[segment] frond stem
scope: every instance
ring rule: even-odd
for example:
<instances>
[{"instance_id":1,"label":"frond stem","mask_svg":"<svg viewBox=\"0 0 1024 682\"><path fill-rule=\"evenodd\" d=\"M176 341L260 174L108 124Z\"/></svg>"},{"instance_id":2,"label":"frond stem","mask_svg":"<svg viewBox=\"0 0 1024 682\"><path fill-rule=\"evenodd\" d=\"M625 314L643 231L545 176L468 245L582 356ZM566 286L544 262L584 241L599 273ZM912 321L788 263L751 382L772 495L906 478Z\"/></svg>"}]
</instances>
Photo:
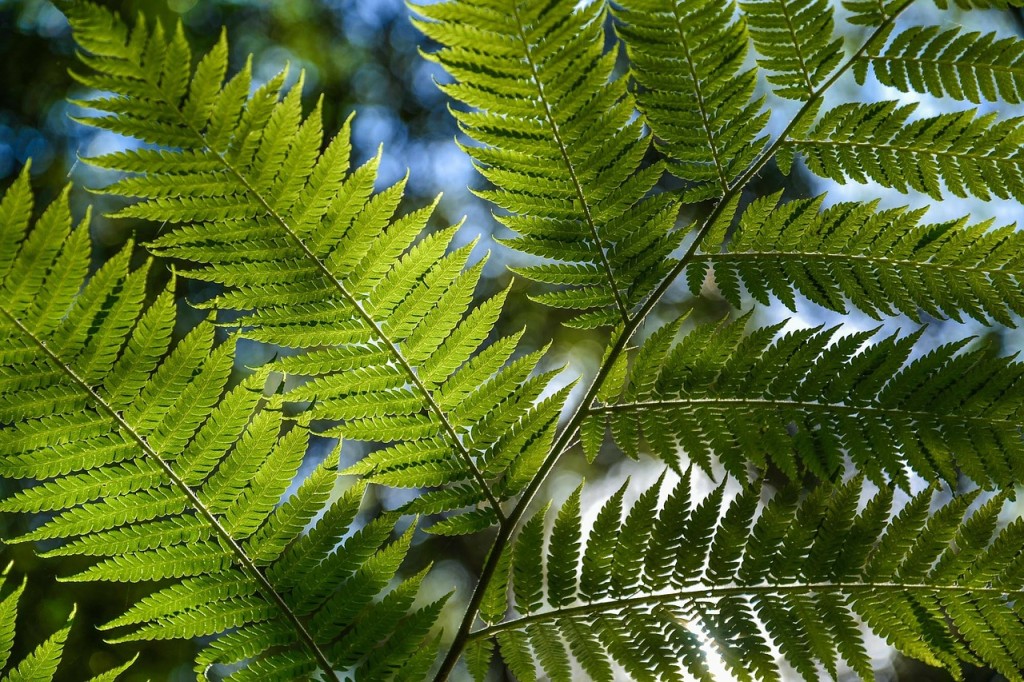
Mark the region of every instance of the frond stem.
<instances>
[{"instance_id":1,"label":"frond stem","mask_svg":"<svg viewBox=\"0 0 1024 682\"><path fill-rule=\"evenodd\" d=\"M172 483L188 500L191 505L211 527L220 539L232 553L242 570L255 580L264 596L271 600L291 624L303 645L309 650L328 679L339 680L333 666L302 621L229 531L202 501L194 490L186 484L169 463L149 444L148 440L126 421L123 416L98 394L94 388L71 366L67 364L13 314L0 305L0 311L65 374L83 391L102 412L106 413L123 432L141 448L142 452L156 463Z\"/></svg>"},{"instance_id":2,"label":"frond stem","mask_svg":"<svg viewBox=\"0 0 1024 682\"><path fill-rule=\"evenodd\" d=\"M718 599L730 596L762 596L819 593L850 593L880 591L900 591L920 593L950 593L993 594L1003 596L1024 596L1024 590L1007 590L990 586L934 585L922 583L857 582L853 583L797 583L781 585L756 585L746 586L732 585L724 587L701 586L664 593L593 602L560 609L522 616L474 631L469 636L470 641L489 638L503 631L516 630L538 621L556 620L637 607L701 599Z\"/></svg>"},{"instance_id":3,"label":"frond stem","mask_svg":"<svg viewBox=\"0 0 1024 682\"><path fill-rule=\"evenodd\" d=\"M904 258L892 258L867 254L852 254L815 251L740 251L734 252L697 254L691 258L691 263L754 260L765 258L777 259L788 258L803 260L830 261L850 261L919 268L988 275L1005 272L1002 267L980 268L962 265L957 262L916 261Z\"/></svg>"},{"instance_id":4,"label":"frond stem","mask_svg":"<svg viewBox=\"0 0 1024 682\"><path fill-rule=\"evenodd\" d=\"M714 398L680 398L660 400L610 404L590 408L589 412L593 414L604 412L627 412L633 410L645 410L663 407L703 406L724 408L740 406L759 407L774 409L791 408L816 412L830 413L898 415L902 417L931 418L942 417L936 413L923 410L904 410L893 408L826 403L780 399ZM967 415L964 419L973 422L989 423L999 425L1005 425L1007 420Z\"/></svg>"},{"instance_id":5,"label":"frond stem","mask_svg":"<svg viewBox=\"0 0 1024 682\"><path fill-rule=\"evenodd\" d=\"M568 444L573 440L600 388L631 337L696 254L703 239L730 203L782 147L789 134L796 129L804 117L814 110L819 99L869 48L877 38L885 33L896 19L914 0L904 0L887 19L874 30L859 50L846 60L800 109L778 138L735 182L702 224L686 252L642 305L636 315L627 319L622 330L615 339L609 354L533 478L510 513L500 526L454 639L434 679L438 682L448 679L468 641L487 587L496 572L500 558L527 509Z\"/></svg>"},{"instance_id":6,"label":"frond stem","mask_svg":"<svg viewBox=\"0 0 1024 682\"><path fill-rule=\"evenodd\" d=\"M852 149L864 148L876 150L881 149L904 153L921 154L937 157L963 158L978 161L995 161L1010 160L1014 157L1007 156L1005 157L995 156L984 153L960 151L959 149L939 150L902 144L863 142L851 140L799 138L790 139L791 144L804 144L809 145L842 147Z\"/></svg>"}]
</instances>

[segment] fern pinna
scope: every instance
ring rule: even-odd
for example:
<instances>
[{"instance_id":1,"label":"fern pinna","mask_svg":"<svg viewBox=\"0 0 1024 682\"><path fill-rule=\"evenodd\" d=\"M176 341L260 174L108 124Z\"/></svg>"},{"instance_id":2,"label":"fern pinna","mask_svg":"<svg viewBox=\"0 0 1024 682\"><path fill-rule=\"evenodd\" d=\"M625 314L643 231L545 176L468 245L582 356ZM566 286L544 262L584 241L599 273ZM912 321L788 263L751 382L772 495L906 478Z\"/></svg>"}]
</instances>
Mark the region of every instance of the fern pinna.
<instances>
[{"instance_id":1,"label":"fern pinna","mask_svg":"<svg viewBox=\"0 0 1024 682\"><path fill-rule=\"evenodd\" d=\"M325 140L319 105L304 114L301 80L289 90L283 73L256 85L250 64L229 76L226 39L195 61L183 32L141 18L132 25L87 2L62 2L79 44L86 124L135 138L143 144L88 160L120 174L104 191L129 201L114 216L160 222L167 230L148 246L154 256L184 263L179 273L217 286L215 297L194 304L220 315L171 345L175 301L170 290L145 304L146 267L130 273L127 250L87 278L86 237L58 202L27 237L28 180L19 179L0 206L4 274L3 473L39 482L3 501L3 509L51 516L22 540L67 540L48 554L94 557L76 580L165 581L111 624L122 640L221 635L199 654L196 669L239 679L493 679L505 670L517 679L780 679L787 667L803 678L875 675L865 644L868 630L901 652L960 676L964 664L987 665L1010 679L1024 679L1020 519L1000 523L1021 475L1024 365L967 339L929 346L920 329L892 334L733 320L712 324L650 315L666 294L716 292L737 311L778 301L791 309L1014 325L1024 309L1019 232L968 218L933 222L921 210L757 193L762 171L803 169L836 183L867 182L928 197L1024 198L1021 121L967 108L916 115L916 94L976 103L1020 100L1022 40L950 27L949 12L1007 5L986 0L936 4L937 25L903 25L911 0L845 1L843 23L826 0L592 0L449 0L415 6L416 24L436 45L425 53L451 75L442 85L497 215L537 302L571 311L566 324L604 336L604 358L567 411L570 389L540 368L543 350L523 353L519 334L494 338L505 294L473 303L483 269L468 247L449 249L458 228L428 229L434 205L398 216L404 182L375 192L379 156L352 170L348 128ZM454 633L435 628L447 600L418 594L425 574L402 567L420 520L428 533L478 535L491 546ZM549 475L577 447L590 463L601 453L656 457L668 470L627 509L625 485L586 519L590 495L581 485L549 520L532 505ZM310 434L376 444L342 472L359 481L340 494L332 462L297 481ZM869 76L907 96L902 101L832 103L834 84ZM367 484L409 488L408 501L365 522L356 516ZM233 341L240 336L285 350L264 368L233 371ZM838 31L844 22L860 27L856 45Z\"/></svg>"},{"instance_id":2,"label":"fern pinna","mask_svg":"<svg viewBox=\"0 0 1024 682\"><path fill-rule=\"evenodd\" d=\"M278 102L286 73L280 73L250 95L251 74L249 66L226 82L227 44L223 39L199 63L189 81L174 69L189 57L181 28L169 36L140 20L130 34L122 22L89 5L76 5L69 14L92 72L77 76L86 85L118 95L82 103L116 115L85 118L88 123L174 150L117 152L89 161L133 174L106 189L113 194L142 198L117 214L185 225L152 244L155 253L200 265L184 272L187 276L224 285L229 291L203 305L242 313L233 323L248 338L308 352L281 359L272 369L311 380L286 394L290 401L314 403L303 415L308 420L341 422L320 434L392 443L352 469L372 482L412 488L442 488L413 502L405 511L432 513L468 509L431 527L437 533L470 533L505 519L502 504L528 483L550 440L562 404L559 393L534 407L550 377L531 375L541 357L537 352L508 362L518 345L516 335L483 347L502 309L504 293L470 308L484 262L467 265L472 245L446 255L455 227L420 237L434 207L430 206L394 219L404 182L373 195L379 157L349 173L350 144L347 128L321 151L323 136L319 108L302 118L301 82Z\"/></svg>"},{"instance_id":3,"label":"fern pinna","mask_svg":"<svg viewBox=\"0 0 1024 682\"><path fill-rule=\"evenodd\" d=\"M131 244L86 281L90 249L87 224L73 228L66 195L54 203L28 231L32 200L26 171L0 201L0 242L4 245L0 276L4 293L0 331L3 335L0 465L5 476L41 482L0 502L4 512L47 512L49 520L15 541L63 540L49 555L90 557L93 565L66 580L160 581L162 586L105 627L116 629L120 641L206 636L232 630L206 647L196 662L200 671L213 664L249 661L231 679L291 678L352 667L373 678L414 679L434 661L424 646L442 601L413 608L420 576L387 591L412 539L410 531L390 543L397 516L384 515L343 541L360 507L361 485L335 496L336 468L321 463L283 504L278 505L305 457L309 435L303 427L284 423L281 410L263 396L268 373L261 369L230 388L234 339L215 344L215 326L205 321L171 349L176 314L173 294L169 289L144 306L148 266L130 271Z\"/></svg>"}]
</instances>

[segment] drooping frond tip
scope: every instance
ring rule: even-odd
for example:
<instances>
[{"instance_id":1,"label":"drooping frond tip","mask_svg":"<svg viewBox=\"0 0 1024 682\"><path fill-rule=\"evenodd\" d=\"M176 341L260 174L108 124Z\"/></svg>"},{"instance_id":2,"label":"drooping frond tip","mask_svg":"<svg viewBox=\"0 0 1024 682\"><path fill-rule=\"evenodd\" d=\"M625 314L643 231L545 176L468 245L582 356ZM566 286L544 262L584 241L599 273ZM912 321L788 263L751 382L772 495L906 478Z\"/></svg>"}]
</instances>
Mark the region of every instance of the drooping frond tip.
<instances>
[{"instance_id":1,"label":"drooping frond tip","mask_svg":"<svg viewBox=\"0 0 1024 682\"><path fill-rule=\"evenodd\" d=\"M7 584L13 564L8 564L0 575L0 635L0 672L6 671L2 678L8 682L51 682L61 666L65 646L75 615L75 609L68 615L65 625L39 645L20 661L8 666L15 641L19 602L26 586L27 578L12 589L7 589ZM90 678L88 682L113 682L133 664L133 660Z\"/></svg>"}]
</instances>

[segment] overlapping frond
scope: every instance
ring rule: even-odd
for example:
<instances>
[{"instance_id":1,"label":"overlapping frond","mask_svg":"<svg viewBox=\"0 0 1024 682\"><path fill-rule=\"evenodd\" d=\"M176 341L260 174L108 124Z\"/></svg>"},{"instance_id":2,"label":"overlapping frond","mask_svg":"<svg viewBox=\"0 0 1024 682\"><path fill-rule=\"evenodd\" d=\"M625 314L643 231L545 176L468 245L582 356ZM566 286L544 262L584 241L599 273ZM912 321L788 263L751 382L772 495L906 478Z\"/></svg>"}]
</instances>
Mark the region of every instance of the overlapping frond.
<instances>
[{"instance_id":1,"label":"overlapping frond","mask_svg":"<svg viewBox=\"0 0 1024 682\"><path fill-rule=\"evenodd\" d=\"M1008 486L1023 479L1024 446L1018 425L1024 406L1024 364L980 350L963 350L968 340L943 345L908 363L920 333L900 338L895 335L870 342L872 331L836 337L836 329L808 328L779 335L782 325L759 328L747 334L743 322L698 326L673 345L681 320L659 329L643 346L616 394L594 408L584 432L592 455L608 424L615 440L625 453L637 457L643 438L653 453L674 467L687 460L711 473L716 458L730 475L745 480L749 466L774 465L794 481L806 470L827 480L841 473L846 457L873 482L909 486L910 471L932 481L956 482L961 472L985 486Z\"/></svg>"},{"instance_id":2,"label":"overlapping frond","mask_svg":"<svg viewBox=\"0 0 1024 682\"><path fill-rule=\"evenodd\" d=\"M903 105L891 101L865 104L843 104L827 112L812 129L791 139L789 146L802 154L809 169L817 175L837 181L875 182L902 192L920 191L938 200L949 194L959 197L973 196L986 200L993 198L1024 200L1024 118L999 119L996 113L982 114L969 110L910 120L917 105Z\"/></svg>"},{"instance_id":3,"label":"overlapping frond","mask_svg":"<svg viewBox=\"0 0 1024 682\"><path fill-rule=\"evenodd\" d=\"M456 227L424 234L433 205L395 219L405 181L373 195L379 156L349 173L349 126L325 146L319 107L303 118L300 83L281 97L285 74L279 74L250 95L250 67L224 82L228 48L223 38L190 72L187 45L180 28L168 39L158 23L150 29L142 19L129 31L117 18L91 5L77 3L70 15L89 73L78 77L85 85L116 94L83 103L112 113L86 121L169 149L116 152L90 161L132 174L107 188L109 193L138 199L119 214L176 225L152 245L156 253L194 263L185 276L224 285L228 291L205 305L243 314L233 322L249 338L307 352L280 360L275 369L311 379L286 395L289 400L313 402L304 418L336 422L322 434L390 444L353 468L376 482L395 486L440 489L406 510L433 513L468 508L465 514L433 528L438 532L471 532L501 519L501 502L519 492L550 436L560 405L557 397L535 406L549 376L530 377L541 356L536 352L509 363L519 336L485 344L502 309L503 293L474 308L471 303L484 263L467 266L472 245L446 253Z\"/></svg>"},{"instance_id":4,"label":"overlapping frond","mask_svg":"<svg viewBox=\"0 0 1024 682\"><path fill-rule=\"evenodd\" d=\"M462 130L478 144L463 147L495 189L479 193L505 211L495 217L519 236L502 241L513 249L553 261L514 269L533 281L560 287L533 297L547 305L581 312L566 323L580 328L620 324L673 265L669 256L684 234L675 225L679 202L668 194L644 198L662 174L661 165L642 166L650 143L622 77L612 79L617 53L604 51L605 3L552 2L548 0L458 0L414 6L423 18L416 26L444 47L428 57L439 62L457 81L441 86L446 93L473 110L453 112Z\"/></svg>"},{"instance_id":5,"label":"overlapping frond","mask_svg":"<svg viewBox=\"0 0 1024 682\"><path fill-rule=\"evenodd\" d=\"M638 81L637 103L654 135L656 146L669 158L668 170L678 177L694 184L684 194L685 201L698 201L723 195L763 149L767 137L762 136L768 117L763 98L752 102L757 70L743 68L749 42L744 16L737 16L735 3L716 0L622 0L616 10L617 30L628 49L631 75Z\"/></svg>"},{"instance_id":6,"label":"overlapping frond","mask_svg":"<svg viewBox=\"0 0 1024 682\"><path fill-rule=\"evenodd\" d=\"M5 593L0 600L0 672L7 670L0 679L4 682L52 682L61 663L63 652L74 617L74 610L68 617L66 625L40 644L27 656L16 664L8 665L14 644L19 602L26 584L25 580L19 585L9 590L5 587L9 577L11 566L10 563L0 575L0 594ZM88 682L114 682L120 674L129 668L134 661L130 661L91 678Z\"/></svg>"},{"instance_id":7,"label":"overlapping frond","mask_svg":"<svg viewBox=\"0 0 1024 682\"><path fill-rule=\"evenodd\" d=\"M983 101L1004 101L1015 105L1024 99L1024 40L1014 37L1000 37L995 33L966 32L959 28L944 30L936 26L911 26L897 35L882 49L872 50L856 62L853 68L859 82L863 84L869 67L882 84L898 88L902 91L944 96L977 104Z\"/></svg>"},{"instance_id":8,"label":"overlapping frond","mask_svg":"<svg viewBox=\"0 0 1024 682\"><path fill-rule=\"evenodd\" d=\"M970 226L967 218L936 224L921 224L924 211L903 209L880 210L876 203L843 203L821 210L823 197L778 204L779 194L755 200L741 216L736 230L722 246L708 242L705 253L695 255L686 274L692 293L698 294L710 273L719 292L736 307L741 307L744 290L762 305L769 305L771 295L795 311L797 293L830 310L845 312L851 306L875 318L900 314L918 321L921 311L934 317L961 320L965 315L986 323L993 320L1013 327L1015 315L1024 315L1024 299L1020 284L1024 279L1024 236L1011 225L992 230L991 220Z\"/></svg>"},{"instance_id":9,"label":"overlapping frond","mask_svg":"<svg viewBox=\"0 0 1024 682\"><path fill-rule=\"evenodd\" d=\"M770 73L766 80L774 86L773 91L780 96L798 100L806 100L815 95L818 89L839 65L843 57L843 40L835 36L834 9L827 0L740 0L740 6L746 16L750 34L758 54L758 64Z\"/></svg>"},{"instance_id":10,"label":"overlapping frond","mask_svg":"<svg viewBox=\"0 0 1024 682\"><path fill-rule=\"evenodd\" d=\"M418 583L415 578L388 592L411 537L389 542L396 518L381 517L339 545L358 511L360 488L329 504L338 474L330 467L320 466L281 505L307 450L308 434L303 428L286 428L280 410L258 410L267 373L260 371L228 390L234 343L214 344L214 326L205 322L172 347L176 305L169 289L145 307L146 268L129 271L130 246L87 279L90 247L87 226L72 227L66 196L50 206L29 232L32 199L26 171L0 202L0 452L0 476L36 482L0 502L0 511L44 514L48 519L17 541L63 540L50 554L93 558L93 564L69 580L160 581L167 585L135 604L110 626L129 627L122 640L205 636L232 630L204 653L200 664L249 662L229 677L233 680L293 680L350 669L371 679L414 676L434 661L429 630L441 604L412 609ZM322 517L308 536L302 531L320 513Z\"/></svg>"},{"instance_id":11,"label":"overlapping frond","mask_svg":"<svg viewBox=\"0 0 1024 682\"><path fill-rule=\"evenodd\" d=\"M1024 579L1020 561L1006 564L1024 539L1024 523L1017 521L1001 531L995 530L1004 498L994 497L969 514L977 493L954 497L929 513L936 491L929 489L896 506L890 489L866 495L861 480L818 487L802 499L793 489L776 493L760 511L756 489L727 501L722 486L700 500L694 497L686 474L659 507L659 485L643 492L623 518L625 486L603 504L584 541L578 489L562 507L549 534L544 532L545 512L538 513L520 530L492 599L503 606L510 596L514 612L504 623L485 614L485 626L474 632L467 659L477 680L482 680L495 648L519 681L572 679L615 680L615 664L636 680L719 679L780 680L783 661L805 680L836 679L843 665L862 680L876 679L866 648L864 627L903 653L959 675L963 663L989 665L1011 680L1023 680L1024 650L1017 644L1024 635L1019 605Z\"/></svg>"}]
</instances>

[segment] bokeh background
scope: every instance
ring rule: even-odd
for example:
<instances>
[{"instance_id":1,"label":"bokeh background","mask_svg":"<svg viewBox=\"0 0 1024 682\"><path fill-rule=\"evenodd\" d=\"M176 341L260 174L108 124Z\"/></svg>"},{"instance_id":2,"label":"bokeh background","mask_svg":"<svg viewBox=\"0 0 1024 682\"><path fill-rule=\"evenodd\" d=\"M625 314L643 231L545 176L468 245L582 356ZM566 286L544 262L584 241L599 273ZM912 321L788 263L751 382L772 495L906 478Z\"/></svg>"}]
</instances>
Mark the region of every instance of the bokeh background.
<instances>
[{"instance_id":1,"label":"bokeh background","mask_svg":"<svg viewBox=\"0 0 1024 682\"><path fill-rule=\"evenodd\" d=\"M491 239L501 234L486 205L470 192L483 184L455 143L457 133L446 99L434 84L445 75L417 53L425 42L409 21L409 11L402 0L107 0L103 3L129 16L141 11L166 23L182 20L197 52L210 46L226 25L235 69L252 53L256 78L265 80L288 64L292 77L304 70L307 103L322 92L326 130L337 130L353 112L354 164L370 158L384 145L380 187L390 185L409 173L406 208L419 207L444 192L434 228L466 219L460 244L479 238L475 258L490 257L479 296L485 296L510 283L506 265L517 259ZM63 15L47 0L0 0L0 189L5 188L31 156L33 183L42 207L70 181L74 183L72 206L79 216L90 202L99 210L91 226L98 265L132 238L145 243L160 227L102 218L102 213L115 207L87 190L110 180L76 159L129 145L128 140L80 126L70 118L77 110L66 98L84 94L67 74L74 61L74 47ZM106 644L95 626L119 614L129 601L149 590L59 583L55 579L82 567L76 561L39 559L31 546L13 545L0 548L16 574L30 576L16 646L22 654L60 626L75 602L79 613L60 674L62 680L83 679L141 651L140 659L124 680L194 680L191 665L195 642L148 643L138 647ZM592 373L601 355L603 337L560 327L558 314L528 301L523 283L514 283L500 333L526 328L526 349L538 348L554 338L548 366L566 366L565 378ZM436 564L427 588L439 594L456 589L448 630L452 630L487 548L486 539L435 538L420 533L408 568L413 571L432 561ZM609 450L588 468L579 456L569 455L550 479L547 495L561 501L585 474L591 500L601 499L630 474L637 490L652 482L662 469L655 461L628 462ZM931 206L927 197L903 196L867 185L838 187L815 180L798 168L786 179L771 165L756 179L751 196L782 190L791 198L831 191L829 202L880 197L885 205ZM908 20L959 23L1008 35L1024 35L1024 24L1018 11L940 14L925 0L909 11ZM717 318L732 313L711 288L695 299L681 288L670 291L649 327L692 307L694 321ZM931 344L972 333L1009 354L1024 347L1019 331L931 321L926 337ZM963 202L932 206L930 216L938 220L970 213L978 219L996 218L999 225L1020 220L1021 208L1011 202ZM873 650L883 680L939 681L951 678L895 656L878 643ZM837 320L804 300L797 316L783 308L760 311L759 322L788 318L798 327ZM904 98L870 80L862 89L845 78L830 97L836 102L864 98ZM373 490L365 507L365 517L403 501L397 493ZM39 521L0 514L0 537L15 536ZM779 131L795 107L772 98L772 131ZM272 351L249 344L240 349L240 363L250 365L266 360ZM182 301L202 299L210 293L183 282L178 291ZM197 313L181 305L180 333L197 321ZM330 443L318 442L309 455L310 465L330 453ZM859 44L861 30L839 22L851 48ZM343 464L358 459L366 450L346 444L341 455ZM843 320L853 329L873 328L878 323L853 316ZM152 285L155 292L170 273L166 264L158 264ZM986 670L971 670L967 676L974 681L1001 679ZM926 114L940 105L929 98L917 98ZM912 326L904 320L884 323L888 331ZM7 493L14 484L0 481L0 493ZM695 206L692 213L699 216L709 206ZM1022 113L998 106L1007 116Z\"/></svg>"}]
</instances>

